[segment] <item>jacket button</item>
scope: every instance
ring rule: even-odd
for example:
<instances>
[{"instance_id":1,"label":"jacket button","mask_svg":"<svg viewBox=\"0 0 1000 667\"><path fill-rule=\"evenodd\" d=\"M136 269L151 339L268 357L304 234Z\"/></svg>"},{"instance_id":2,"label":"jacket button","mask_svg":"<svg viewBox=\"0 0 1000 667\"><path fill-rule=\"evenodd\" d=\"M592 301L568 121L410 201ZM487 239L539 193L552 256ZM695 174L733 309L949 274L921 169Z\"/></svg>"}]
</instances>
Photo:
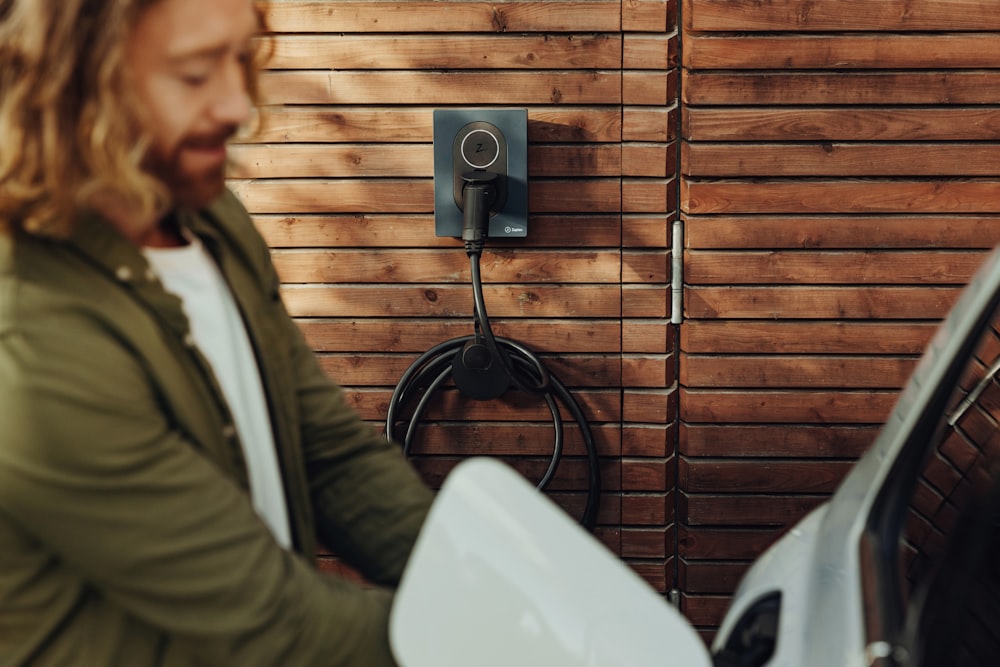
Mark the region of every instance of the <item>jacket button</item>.
<instances>
[{"instance_id":1,"label":"jacket button","mask_svg":"<svg viewBox=\"0 0 1000 667\"><path fill-rule=\"evenodd\" d=\"M223 436L227 439L232 439L236 436L237 432L236 428L234 424L229 423L224 426L222 430Z\"/></svg>"},{"instance_id":2,"label":"jacket button","mask_svg":"<svg viewBox=\"0 0 1000 667\"><path fill-rule=\"evenodd\" d=\"M129 281L132 277L132 272L131 268L125 265L117 267L115 274L116 278L120 281Z\"/></svg>"}]
</instances>

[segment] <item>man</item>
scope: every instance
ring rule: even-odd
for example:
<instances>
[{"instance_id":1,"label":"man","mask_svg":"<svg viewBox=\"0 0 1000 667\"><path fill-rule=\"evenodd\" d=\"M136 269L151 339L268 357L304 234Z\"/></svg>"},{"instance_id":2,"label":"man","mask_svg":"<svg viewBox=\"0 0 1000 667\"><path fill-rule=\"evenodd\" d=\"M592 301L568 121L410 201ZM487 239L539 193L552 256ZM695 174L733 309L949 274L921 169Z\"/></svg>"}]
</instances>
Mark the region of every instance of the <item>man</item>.
<instances>
[{"instance_id":1,"label":"man","mask_svg":"<svg viewBox=\"0 0 1000 667\"><path fill-rule=\"evenodd\" d=\"M281 302L268 250L246 214L224 185L225 141L251 116L259 16L251 0L0 0L0 436L0 666L79 665L84 667L392 665L386 630L392 592L432 498L400 454L350 411L340 390L328 381ZM359 586L314 570L311 557L319 539L363 572L372 586Z\"/></svg>"}]
</instances>

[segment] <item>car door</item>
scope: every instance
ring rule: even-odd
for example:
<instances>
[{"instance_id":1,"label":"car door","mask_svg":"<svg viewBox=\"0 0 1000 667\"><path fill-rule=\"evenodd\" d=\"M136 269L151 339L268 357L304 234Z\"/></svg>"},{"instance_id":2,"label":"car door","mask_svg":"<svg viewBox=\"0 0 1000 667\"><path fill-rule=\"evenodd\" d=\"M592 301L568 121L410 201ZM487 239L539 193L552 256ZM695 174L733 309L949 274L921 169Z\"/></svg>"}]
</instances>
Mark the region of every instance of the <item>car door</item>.
<instances>
[{"instance_id":1,"label":"car door","mask_svg":"<svg viewBox=\"0 0 1000 667\"><path fill-rule=\"evenodd\" d=\"M975 294L982 308L968 312L965 337L925 406L887 476L873 504L860 544L869 660L872 665L900 667L1000 665L1000 445L1000 290L989 280L978 288L991 292Z\"/></svg>"}]
</instances>

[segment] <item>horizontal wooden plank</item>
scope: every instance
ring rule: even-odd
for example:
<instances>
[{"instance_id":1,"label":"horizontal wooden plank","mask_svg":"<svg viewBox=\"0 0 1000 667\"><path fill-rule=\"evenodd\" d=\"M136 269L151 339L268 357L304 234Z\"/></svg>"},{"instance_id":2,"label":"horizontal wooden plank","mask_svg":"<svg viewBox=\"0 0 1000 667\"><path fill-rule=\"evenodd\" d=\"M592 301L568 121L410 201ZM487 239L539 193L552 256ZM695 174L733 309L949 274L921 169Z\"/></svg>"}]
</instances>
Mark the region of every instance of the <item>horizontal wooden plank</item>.
<instances>
[{"instance_id":1,"label":"horizontal wooden plank","mask_svg":"<svg viewBox=\"0 0 1000 667\"><path fill-rule=\"evenodd\" d=\"M457 320L400 318L303 319L296 321L311 348L319 352L376 352L389 353L412 352L422 353L444 342L473 334L474 330L472 320ZM619 351L622 325L616 320L578 319L574 320L532 319L503 320L491 317L490 324L495 335L513 340L540 354L556 354L603 353Z\"/></svg>"},{"instance_id":2,"label":"horizontal wooden plank","mask_svg":"<svg viewBox=\"0 0 1000 667\"><path fill-rule=\"evenodd\" d=\"M870 319L939 320L945 316L960 292L961 287L698 287L684 289L684 314L689 318L726 319L805 319L866 320Z\"/></svg>"},{"instance_id":3,"label":"horizontal wooden plank","mask_svg":"<svg viewBox=\"0 0 1000 667\"><path fill-rule=\"evenodd\" d=\"M808 512L828 499L828 495L781 495L747 494L720 495L704 494L689 494L681 492L678 496L678 517L681 522L694 526L768 526L785 527L793 525L803 518Z\"/></svg>"},{"instance_id":4,"label":"horizontal wooden plank","mask_svg":"<svg viewBox=\"0 0 1000 667\"><path fill-rule=\"evenodd\" d=\"M644 284L667 283L670 279L668 263L670 256L666 250L627 250L620 253L621 263L621 269L620 282L625 283L640 283Z\"/></svg>"},{"instance_id":5,"label":"horizontal wooden plank","mask_svg":"<svg viewBox=\"0 0 1000 667\"><path fill-rule=\"evenodd\" d=\"M288 1L266 3L266 20L269 29L276 32L385 33L424 32L430 33L475 32L499 33L536 31L541 32L618 32L620 28L621 4L616 0L579 0L538 2L483 2L479 0L446 3L423 0L381 0L358 2L347 1L329 2L314 0Z\"/></svg>"},{"instance_id":6,"label":"horizontal wooden plank","mask_svg":"<svg viewBox=\"0 0 1000 667\"><path fill-rule=\"evenodd\" d=\"M675 103L664 108L626 106L622 111L622 130L621 138L625 141L672 141L676 135L676 119L679 114L678 108Z\"/></svg>"},{"instance_id":7,"label":"horizontal wooden plank","mask_svg":"<svg viewBox=\"0 0 1000 667\"><path fill-rule=\"evenodd\" d=\"M756 180L752 181L735 180L699 181L681 178L681 209L688 214L778 213L911 213L978 214L1000 212L1000 180L990 179L894 180L858 179L831 180L821 179Z\"/></svg>"},{"instance_id":8,"label":"horizontal wooden plank","mask_svg":"<svg viewBox=\"0 0 1000 667\"><path fill-rule=\"evenodd\" d=\"M497 69L612 69L620 66L622 59L622 36L618 34L554 34L487 35L438 33L415 35L387 35L375 34L353 35L277 35L271 41L270 56L265 65L273 69L400 70L468 69L486 70Z\"/></svg>"},{"instance_id":9,"label":"horizontal wooden plank","mask_svg":"<svg viewBox=\"0 0 1000 667\"><path fill-rule=\"evenodd\" d=\"M798 321L688 320L680 329L680 349L690 354L867 354L916 355L922 353L938 326L938 321L877 322L833 321Z\"/></svg>"},{"instance_id":10,"label":"horizontal wooden plank","mask_svg":"<svg viewBox=\"0 0 1000 667\"><path fill-rule=\"evenodd\" d=\"M679 462L679 491L690 494L705 493L749 493L772 494L801 493L831 493L836 490L845 475L854 465L853 461L808 460L804 461L783 461L763 459L730 460L712 459L690 459L682 457Z\"/></svg>"},{"instance_id":11,"label":"horizontal wooden plank","mask_svg":"<svg viewBox=\"0 0 1000 667\"><path fill-rule=\"evenodd\" d=\"M428 213L434 210L433 179L394 179L233 179L228 182L229 186L250 212L255 214L362 213ZM620 211L621 187L619 179L595 179L571 180L534 180L528 192L528 205L530 213L616 213Z\"/></svg>"},{"instance_id":12,"label":"horizontal wooden plank","mask_svg":"<svg viewBox=\"0 0 1000 667\"><path fill-rule=\"evenodd\" d=\"M691 560L751 560L756 558L780 536L781 531L774 528L736 528L700 527L679 522L678 529L679 557Z\"/></svg>"},{"instance_id":13,"label":"horizontal wooden plank","mask_svg":"<svg viewBox=\"0 0 1000 667\"><path fill-rule=\"evenodd\" d=\"M696 31L901 31L959 31L1000 30L1000 16L991 0L839 0L835 2L816 2L812 0L696 0L684 0L682 15L686 29Z\"/></svg>"},{"instance_id":14,"label":"horizontal wooden plank","mask_svg":"<svg viewBox=\"0 0 1000 667\"><path fill-rule=\"evenodd\" d=\"M655 143L627 143L621 146L621 158L618 172L625 176L639 176L664 178L675 174L677 162L676 143L669 144Z\"/></svg>"},{"instance_id":15,"label":"horizontal wooden plank","mask_svg":"<svg viewBox=\"0 0 1000 667\"><path fill-rule=\"evenodd\" d=\"M434 207L432 179L235 179L228 182L230 188L251 213L398 213L432 212Z\"/></svg>"},{"instance_id":16,"label":"horizontal wooden plank","mask_svg":"<svg viewBox=\"0 0 1000 667\"><path fill-rule=\"evenodd\" d=\"M677 97L677 89L679 78L676 70L660 71L632 70L624 70L622 74L621 84L622 88L621 100L624 105L636 105L664 106L674 103Z\"/></svg>"},{"instance_id":17,"label":"horizontal wooden plank","mask_svg":"<svg viewBox=\"0 0 1000 667\"><path fill-rule=\"evenodd\" d=\"M601 494L595 528L591 534L600 542L615 553L620 553L617 527L621 524L620 515L620 498L615 492ZM585 493L581 491L556 491L546 492L546 496L567 513L571 518L579 519L583 514L587 498Z\"/></svg>"},{"instance_id":18,"label":"horizontal wooden plank","mask_svg":"<svg viewBox=\"0 0 1000 667\"><path fill-rule=\"evenodd\" d=\"M888 34L778 35L764 35L716 36L691 33L685 35L683 53L685 67L695 70L726 69L732 70L863 69L980 69L1000 67L1000 54L995 47L997 36L991 33Z\"/></svg>"},{"instance_id":19,"label":"horizontal wooden plank","mask_svg":"<svg viewBox=\"0 0 1000 667\"><path fill-rule=\"evenodd\" d=\"M494 401L479 401L460 396L456 390L441 390L430 399L424 417L427 422L443 421L452 422L511 422L514 418L525 423L552 424L552 415L542 397L519 391L513 391ZM572 395L589 422L600 423L614 423L621 421L620 391L601 388L573 388ZM384 424L388 407L392 397L392 388L345 387L345 397L347 402L363 419ZM560 405L560 410L567 428L575 423L573 416Z\"/></svg>"},{"instance_id":20,"label":"horizontal wooden plank","mask_svg":"<svg viewBox=\"0 0 1000 667\"><path fill-rule=\"evenodd\" d=\"M678 566L680 586L688 593L712 593L731 594L736 588L749 566L747 562L716 562L694 561L681 558Z\"/></svg>"},{"instance_id":21,"label":"horizontal wooden plank","mask_svg":"<svg viewBox=\"0 0 1000 667\"><path fill-rule=\"evenodd\" d=\"M349 283L358 284L381 283L471 283L469 261L464 252L452 250L393 250L378 248L374 249L316 250L294 249L273 251L272 256L281 280L286 283ZM566 250L555 251L533 250L495 250L480 259L483 283L618 283L621 273L621 254L612 251Z\"/></svg>"},{"instance_id":22,"label":"horizontal wooden plank","mask_svg":"<svg viewBox=\"0 0 1000 667\"><path fill-rule=\"evenodd\" d=\"M622 146L613 144L576 144L568 145L528 144L528 178L609 177L622 176Z\"/></svg>"},{"instance_id":23,"label":"horizontal wooden plank","mask_svg":"<svg viewBox=\"0 0 1000 667\"><path fill-rule=\"evenodd\" d=\"M774 284L904 284L919 285L953 284L965 285L983 262L983 254L978 251L919 251L897 250L819 251L805 250L747 251L687 250L684 259L684 279L687 284L703 285Z\"/></svg>"},{"instance_id":24,"label":"horizontal wooden plank","mask_svg":"<svg viewBox=\"0 0 1000 667\"><path fill-rule=\"evenodd\" d=\"M1000 135L1000 108L951 105L944 107L865 107L855 106L840 108L783 107L739 108L687 108L683 118L682 137L692 141L977 141L995 142Z\"/></svg>"},{"instance_id":25,"label":"horizontal wooden plank","mask_svg":"<svg viewBox=\"0 0 1000 667\"><path fill-rule=\"evenodd\" d=\"M1000 244L1000 215L987 216L967 215L872 215L826 216L813 215L693 216L685 218L685 243L690 248L748 249L757 248L779 249L783 248L822 249L855 248L861 249L894 248L902 249L911 248L939 249L950 248L988 249Z\"/></svg>"},{"instance_id":26,"label":"horizontal wooden plank","mask_svg":"<svg viewBox=\"0 0 1000 667\"><path fill-rule=\"evenodd\" d=\"M623 525L642 526L669 525L673 520L673 512L672 495L667 493L627 493L622 495L621 504L622 513L621 520ZM674 547L671 543L668 553L672 553Z\"/></svg>"},{"instance_id":27,"label":"horizontal wooden plank","mask_svg":"<svg viewBox=\"0 0 1000 667\"><path fill-rule=\"evenodd\" d=\"M433 107L416 106L371 108L346 105L328 106L288 106L280 105L260 106L256 125L236 138L235 142L334 142L376 144L380 143L429 142L433 140ZM528 142L619 142L622 132L622 111L616 108L600 107L541 107L528 108Z\"/></svg>"},{"instance_id":28,"label":"horizontal wooden plank","mask_svg":"<svg viewBox=\"0 0 1000 667\"><path fill-rule=\"evenodd\" d=\"M668 355L629 355L620 359L620 379L624 387L638 388L640 387L653 388L672 387L675 381L675 361L673 357Z\"/></svg>"},{"instance_id":29,"label":"horizontal wooden plank","mask_svg":"<svg viewBox=\"0 0 1000 667\"><path fill-rule=\"evenodd\" d=\"M622 35L622 61L618 64L625 69L640 70L665 70L675 68L678 63L679 40L676 34L668 34L665 27L662 35L651 32L627 32ZM594 67L604 67L595 65Z\"/></svg>"},{"instance_id":30,"label":"horizontal wooden plank","mask_svg":"<svg viewBox=\"0 0 1000 667\"><path fill-rule=\"evenodd\" d=\"M644 457L665 459L673 455L676 430L676 423L659 425L647 424L623 424L621 430L621 455L636 458Z\"/></svg>"},{"instance_id":31,"label":"horizontal wooden plank","mask_svg":"<svg viewBox=\"0 0 1000 667\"><path fill-rule=\"evenodd\" d=\"M664 559L668 556L667 533L666 528L623 528L621 536L622 549L621 553L622 557L649 559Z\"/></svg>"},{"instance_id":32,"label":"horizontal wooden plank","mask_svg":"<svg viewBox=\"0 0 1000 667\"><path fill-rule=\"evenodd\" d=\"M622 420L629 422L651 424L659 426L669 424L677 419L678 396L675 388L624 388L621 397Z\"/></svg>"},{"instance_id":33,"label":"horizontal wooden plank","mask_svg":"<svg viewBox=\"0 0 1000 667\"><path fill-rule=\"evenodd\" d=\"M680 611L696 629L709 628L699 634L707 646L711 646L714 638L714 630L721 624L731 603L731 598L727 596L702 594L682 592L680 602Z\"/></svg>"},{"instance_id":34,"label":"horizontal wooden plank","mask_svg":"<svg viewBox=\"0 0 1000 667\"><path fill-rule=\"evenodd\" d=\"M632 319L628 319L621 323L622 328L620 341L623 353L665 353L672 350L676 327L671 326L667 320L651 320L647 321Z\"/></svg>"},{"instance_id":35,"label":"horizontal wooden plank","mask_svg":"<svg viewBox=\"0 0 1000 667\"><path fill-rule=\"evenodd\" d=\"M631 318L666 318L670 312L670 298L669 289L663 285L655 285L651 286L636 284L623 284L621 296L622 302L621 316Z\"/></svg>"},{"instance_id":36,"label":"horizontal wooden plank","mask_svg":"<svg viewBox=\"0 0 1000 667\"><path fill-rule=\"evenodd\" d=\"M657 214L644 215L640 214L631 214L623 216L621 229L620 244L622 248L670 248L672 244L672 226L677 217L676 210L665 215Z\"/></svg>"},{"instance_id":37,"label":"horizontal wooden plank","mask_svg":"<svg viewBox=\"0 0 1000 667\"><path fill-rule=\"evenodd\" d=\"M254 216L254 222L271 248L314 247L380 248L395 247L448 248L458 252L465 252L460 239L436 236L434 219L431 214L385 214L293 215L264 214ZM617 215L594 216L578 215L531 215L528 221L528 237L511 239L492 238L487 241L484 257L495 248L526 247L616 247L622 233L621 221Z\"/></svg>"},{"instance_id":38,"label":"horizontal wooden plank","mask_svg":"<svg viewBox=\"0 0 1000 667\"><path fill-rule=\"evenodd\" d=\"M676 179L647 179L627 178L620 181L621 205L621 210L627 214L661 212L665 214L676 209Z\"/></svg>"},{"instance_id":39,"label":"horizontal wooden plank","mask_svg":"<svg viewBox=\"0 0 1000 667\"><path fill-rule=\"evenodd\" d=\"M916 364L916 358L850 356L786 356L764 355L751 356L717 355L707 356L682 354L680 381L685 386L707 388L731 387L736 388L808 388L899 389L904 385Z\"/></svg>"},{"instance_id":40,"label":"horizontal wooden plank","mask_svg":"<svg viewBox=\"0 0 1000 667\"><path fill-rule=\"evenodd\" d=\"M489 72L381 71L310 71L295 70L263 72L260 80L263 104L427 104L440 105L463 104L491 104L508 106L526 104L616 104L621 102L621 71L565 71L515 72L506 70Z\"/></svg>"},{"instance_id":41,"label":"horizontal wooden plank","mask_svg":"<svg viewBox=\"0 0 1000 667\"><path fill-rule=\"evenodd\" d=\"M602 213L608 214L621 212L623 199L622 182L620 178L590 178L592 179L534 180L528 187L528 203L529 213L585 213L589 214ZM663 208L655 208L657 212Z\"/></svg>"},{"instance_id":42,"label":"horizontal wooden plank","mask_svg":"<svg viewBox=\"0 0 1000 667\"><path fill-rule=\"evenodd\" d=\"M1000 71L981 71L863 72L835 72L805 73L776 71L760 73L705 73L685 71L682 76L682 101L692 105L828 105L917 104L942 105L995 104L1000 86Z\"/></svg>"},{"instance_id":43,"label":"horizontal wooden plank","mask_svg":"<svg viewBox=\"0 0 1000 667\"><path fill-rule=\"evenodd\" d=\"M622 23L621 30L625 32L668 32L673 30L677 24L677 12L678 4L677 0L631 0L621 6Z\"/></svg>"},{"instance_id":44,"label":"horizontal wooden plank","mask_svg":"<svg viewBox=\"0 0 1000 667\"><path fill-rule=\"evenodd\" d=\"M315 285L293 285L282 288L282 297L292 315L298 317L466 317L472 316L472 300L467 286L438 285L430 286L375 286L361 285L339 286ZM613 318L621 315L622 291L619 285L589 285L568 289L559 285L505 286L485 285L484 296L490 317L575 318L584 313L596 318Z\"/></svg>"},{"instance_id":45,"label":"horizontal wooden plank","mask_svg":"<svg viewBox=\"0 0 1000 667\"><path fill-rule=\"evenodd\" d=\"M667 492L672 486L675 474L674 467L674 459L651 459L645 458L639 459L623 458L621 462L622 490L628 492Z\"/></svg>"},{"instance_id":46,"label":"horizontal wooden plank","mask_svg":"<svg viewBox=\"0 0 1000 667\"><path fill-rule=\"evenodd\" d=\"M407 178L433 176L433 147L428 144L284 144L252 144L234 145L229 148L230 165L228 177L235 179L269 178L343 178L384 177Z\"/></svg>"},{"instance_id":47,"label":"horizontal wooden plank","mask_svg":"<svg viewBox=\"0 0 1000 667\"><path fill-rule=\"evenodd\" d=\"M395 387L416 358L413 354L365 354L352 351L348 353L320 355L319 362L324 371L340 384L353 387L370 386L384 386ZM559 354L540 357L540 361L551 374L567 387L601 387L614 388L622 385L621 363L617 355L580 355Z\"/></svg>"},{"instance_id":48,"label":"horizontal wooden plank","mask_svg":"<svg viewBox=\"0 0 1000 667\"><path fill-rule=\"evenodd\" d=\"M468 454L480 447L487 447L491 456L551 456L554 446L554 430L551 423L505 422L430 422L420 424L412 446L413 456ZM594 424L588 427L599 457L621 457L621 430L618 424ZM586 456L586 449L580 429L573 422L564 427L563 455L575 457ZM384 428L384 418L378 427L381 432Z\"/></svg>"},{"instance_id":49,"label":"horizontal wooden plank","mask_svg":"<svg viewBox=\"0 0 1000 667\"><path fill-rule=\"evenodd\" d=\"M692 457L759 457L836 458L857 459L871 446L881 426L803 425L726 425L682 423L680 427L679 444L681 454Z\"/></svg>"},{"instance_id":50,"label":"horizontal wooden plank","mask_svg":"<svg viewBox=\"0 0 1000 667\"><path fill-rule=\"evenodd\" d=\"M278 143L274 144L236 144L229 148L230 166L229 177L235 179L264 178L372 178L376 177L413 178L434 176L433 146L429 144L353 144ZM528 148L528 178L547 177L616 177L622 175L622 148L614 144L530 144ZM654 175L665 175L668 147L659 146L662 157Z\"/></svg>"},{"instance_id":51,"label":"horizontal wooden plank","mask_svg":"<svg viewBox=\"0 0 1000 667\"><path fill-rule=\"evenodd\" d=\"M847 143L785 144L684 142L682 146L681 163L684 174L697 177L725 177L758 176L766 177L877 176L1000 176L1000 143Z\"/></svg>"},{"instance_id":52,"label":"horizontal wooden plank","mask_svg":"<svg viewBox=\"0 0 1000 667\"><path fill-rule=\"evenodd\" d=\"M679 399L681 417L684 421L714 424L739 423L827 424L883 424L895 403L898 393L894 391L822 390L768 390L716 390L692 389L681 387Z\"/></svg>"}]
</instances>

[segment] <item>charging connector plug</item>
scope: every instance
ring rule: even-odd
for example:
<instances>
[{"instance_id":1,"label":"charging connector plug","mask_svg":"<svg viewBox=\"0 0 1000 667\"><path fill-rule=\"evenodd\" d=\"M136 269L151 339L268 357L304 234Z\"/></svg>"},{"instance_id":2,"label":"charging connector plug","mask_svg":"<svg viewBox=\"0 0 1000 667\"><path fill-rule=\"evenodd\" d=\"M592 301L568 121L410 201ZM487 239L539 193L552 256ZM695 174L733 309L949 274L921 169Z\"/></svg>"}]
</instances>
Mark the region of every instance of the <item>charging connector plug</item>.
<instances>
[{"instance_id":1,"label":"charging connector plug","mask_svg":"<svg viewBox=\"0 0 1000 667\"><path fill-rule=\"evenodd\" d=\"M497 198L497 189L496 184L497 174L481 170L463 173L463 225L462 238L468 252L480 252L488 235L490 212Z\"/></svg>"}]
</instances>

